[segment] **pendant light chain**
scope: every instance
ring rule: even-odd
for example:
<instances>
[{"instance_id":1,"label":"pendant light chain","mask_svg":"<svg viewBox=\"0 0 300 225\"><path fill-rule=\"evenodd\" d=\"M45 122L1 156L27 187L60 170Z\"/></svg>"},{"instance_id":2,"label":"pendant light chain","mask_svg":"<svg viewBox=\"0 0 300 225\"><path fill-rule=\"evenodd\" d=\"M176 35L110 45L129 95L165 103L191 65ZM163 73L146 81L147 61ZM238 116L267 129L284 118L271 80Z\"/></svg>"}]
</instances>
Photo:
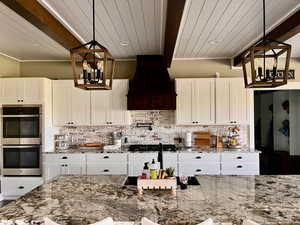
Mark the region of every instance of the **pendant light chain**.
<instances>
[{"instance_id":1,"label":"pendant light chain","mask_svg":"<svg viewBox=\"0 0 300 225\"><path fill-rule=\"evenodd\" d=\"M266 39L265 34L266 36L265 27L265 0L263 0L263 43L266 44ZM264 79L268 78L266 76L266 50L264 50L263 66L263 69L264 73L263 72Z\"/></svg>"},{"instance_id":2,"label":"pendant light chain","mask_svg":"<svg viewBox=\"0 0 300 225\"><path fill-rule=\"evenodd\" d=\"M95 0L93 0L93 41L95 41Z\"/></svg>"}]
</instances>

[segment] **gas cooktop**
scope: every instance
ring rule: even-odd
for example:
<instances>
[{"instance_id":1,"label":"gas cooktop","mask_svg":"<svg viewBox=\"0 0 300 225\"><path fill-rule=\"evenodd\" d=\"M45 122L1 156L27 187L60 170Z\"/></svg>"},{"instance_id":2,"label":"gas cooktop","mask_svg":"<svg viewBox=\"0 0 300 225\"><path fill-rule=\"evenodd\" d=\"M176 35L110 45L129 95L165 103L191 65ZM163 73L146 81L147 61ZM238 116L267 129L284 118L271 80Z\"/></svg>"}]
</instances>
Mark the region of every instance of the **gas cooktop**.
<instances>
[{"instance_id":1,"label":"gas cooktop","mask_svg":"<svg viewBox=\"0 0 300 225\"><path fill-rule=\"evenodd\" d=\"M160 151L160 145L131 145L130 144L128 152L129 151L130 152L139 152L150 151L148 152L155 151ZM162 145L163 151L174 151L172 152L176 151L176 146L174 145L168 144L164 144L166 145Z\"/></svg>"}]
</instances>

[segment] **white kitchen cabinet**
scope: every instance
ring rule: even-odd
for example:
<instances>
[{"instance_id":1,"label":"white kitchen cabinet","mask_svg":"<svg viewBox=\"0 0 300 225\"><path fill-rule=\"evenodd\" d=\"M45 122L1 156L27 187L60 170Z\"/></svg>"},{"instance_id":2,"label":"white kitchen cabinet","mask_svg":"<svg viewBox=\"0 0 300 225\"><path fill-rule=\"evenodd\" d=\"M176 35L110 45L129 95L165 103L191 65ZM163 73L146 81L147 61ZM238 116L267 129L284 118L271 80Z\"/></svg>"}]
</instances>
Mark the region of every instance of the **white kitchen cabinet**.
<instances>
[{"instance_id":1,"label":"white kitchen cabinet","mask_svg":"<svg viewBox=\"0 0 300 225\"><path fill-rule=\"evenodd\" d=\"M225 152L227 153L221 153L221 174L226 175L259 175L259 153L244 153L246 152L238 153L231 153Z\"/></svg>"},{"instance_id":2,"label":"white kitchen cabinet","mask_svg":"<svg viewBox=\"0 0 300 225\"><path fill-rule=\"evenodd\" d=\"M188 152L190 153L179 153L178 156L178 164L179 176L190 176L206 174L209 175L216 175L220 174L220 162L221 158L220 153L192 153Z\"/></svg>"},{"instance_id":3,"label":"white kitchen cabinet","mask_svg":"<svg viewBox=\"0 0 300 225\"><path fill-rule=\"evenodd\" d=\"M0 103L3 104L42 104L43 102L43 78L4 78L0 79L0 89L1 87L0 96Z\"/></svg>"},{"instance_id":4,"label":"white kitchen cabinet","mask_svg":"<svg viewBox=\"0 0 300 225\"><path fill-rule=\"evenodd\" d=\"M196 125L203 124L215 124L215 78L202 78L200 79L176 79L177 106L176 113L176 124L192 124Z\"/></svg>"},{"instance_id":5,"label":"white kitchen cabinet","mask_svg":"<svg viewBox=\"0 0 300 225\"><path fill-rule=\"evenodd\" d=\"M15 199L26 194L35 188L43 184L43 179L40 177L2 177L1 180L1 193L4 199Z\"/></svg>"},{"instance_id":6,"label":"white kitchen cabinet","mask_svg":"<svg viewBox=\"0 0 300 225\"><path fill-rule=\"evenodd\" d=\"M91 175L96 174L127 174L127 154L125 153L90 153L86 155L87 159L87 174Z\"/></svg>"},{"instance_id":7,"label":"white kitchen cabinet","mask_svg":"<svg viewBox=\"0 0 300 225\"><path fill-rule=\"evenodd\" d=\"M175 168L175 174L177 177L178 173L178 154L175 152L163 152L163 165L164 169L172 167L173 168Z\"/></svg>"},{"instance_id":8,"label":"white kitchen cabinet","mask_svg":"<svg viewBox=\"0 0 300 225\"><path fill-rule=\"evenodd\" d=\"M53 122L54 126L75 125L90 125L90 91L88 91L77 88L74 87L74 82L70 80L58 80L53 82Z\"/></svg>"},{"instance_id":9,"label":"white kitchen cabinet","mask_svg":"<svg viewBox=\"0 0 300 225\"><path fill-rule=\"evenodd\" d=\"M92 116L91 125L101 125L105 124L114 125L120 125L129 124L129 113L127 109L127 102L128 84L128 80L123 79L121 80L113 80L113 86L112 90L106 91L108 90L100 91L93 91L91 95L91 108Z\"/></svg>"},{"instance_id":10,"label":"white kitchen cabinet","mask_svg":"<svg viewBox=\"0 0 300 225\"><path fill-rule=\"evenodd\" d=\"M155 158L155 162L157 162L158 154L157 152L151 152L147 153L128 153L128 176L137 176L141 175L144 167L144 163L147 162L151 163L153 158L154 160Z\"/></svg>"},{"instance_id":11,"label":"white kitchen cabinet","mask_svg":"<svg viewBox=\"0 0 300 225\"><path fill-rule=\"evenodd\" d=\"M243 78L217 78L216 81L216 124L249 124L249 91L244 86L244 82Z\"/></svg>"}]
</instances>

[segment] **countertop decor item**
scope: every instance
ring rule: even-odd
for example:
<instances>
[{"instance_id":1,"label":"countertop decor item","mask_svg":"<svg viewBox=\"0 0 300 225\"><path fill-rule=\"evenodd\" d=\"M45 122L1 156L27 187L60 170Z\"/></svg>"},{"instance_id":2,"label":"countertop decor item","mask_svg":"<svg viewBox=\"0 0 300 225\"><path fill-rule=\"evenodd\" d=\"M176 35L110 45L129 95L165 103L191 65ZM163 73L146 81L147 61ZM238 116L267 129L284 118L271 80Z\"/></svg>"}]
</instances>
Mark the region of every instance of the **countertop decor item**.
<instances>
[{"instance_id":1,"label":"countertop decor item","mask_svg":"<svg viewBox=\"0 0 300 225\"><path fill-rule=\"evenodd\" d=\"M137 183L137 187L139 195L141 195L143 194L143 190L151 189L156 190L171 190L172 195L175 196L176 196L177 184L177 179L174 177L170 177L172 178L162 179L144 179L138 178Z\"/></svg>"},{"instance_id":2,"label":"countertop decor item","mask_svg":"<svg viewBox=\"0 0 300 225\"><path fill-rule=\"evenodd\" d=\"M93 40L89 42L79 46L71 49L70 51L73 73L75 87L80 88L86 90L111 90L112 88L113 77L115 64L115 60L107 49L95 40L95 0L92 1L93 17ZM82 72L80 75L78 72L78 66L82 67L81 68Z\"/></svg>"},{"instance_id":3,"label":"countertop decor item","mask_svg":"<svg viewBox=\"0 0 300 225\"><path fill-rule=\"evenodd\" d=\"M286 43L275 40L271 40L266 37L265 14L265 0L261 0L263 1L263 38L243 53L242 58L242 62L244 78L245 86L247 88L268 88L281 86L287 84L291 52L291 45ZM278 71L283 69L283 74L278 72ZM285 60L283 60L279 61L278 58L279 57ZM248 74L249 70L252 73ZM281 61L284 62L280 65Z\"/></svg>"}]
</instances>

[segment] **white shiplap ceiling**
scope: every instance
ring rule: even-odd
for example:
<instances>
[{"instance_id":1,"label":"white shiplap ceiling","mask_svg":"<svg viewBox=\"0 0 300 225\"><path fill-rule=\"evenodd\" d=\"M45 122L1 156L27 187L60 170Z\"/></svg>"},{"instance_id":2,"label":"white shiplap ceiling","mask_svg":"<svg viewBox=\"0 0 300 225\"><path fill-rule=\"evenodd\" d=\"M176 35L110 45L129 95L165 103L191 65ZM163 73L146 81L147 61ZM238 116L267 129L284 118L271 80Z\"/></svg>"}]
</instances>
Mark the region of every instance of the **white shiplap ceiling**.
<instances>
[{"instance_id":1,"label":"white shiplap ceiling","mask_svg":"<svg viewBox=\"0 0 300 225\"><path fill-rule=\"evenodd\" d=\"M164 32L166 12L166 1L162 0L95 0L96 14L96 40L110 50L113 56L117 58L135 58L136 55L143 54L162 54L164 45ZM92 0L39 0L39 2L49 10L53 15L57 17L56 12L69 25L73 28L80 37L86 42L92 40Z\"/></svg>"},{"instance_id":2,"label":"white shiplap ceiling","mask_svg":"<svg viewBox=\"0 0 300 225\"><path fill-rule=\"evenodd\" d=\"M262 0L186 0L186 4L174 55L175 58L228 58L235 55L252 42L259 38L262 33ZM164 36L167 0L96 0L96 39L110 50L117 59L131 59L140 54L163 54L164 44ZM20 60L69 60L69 52L38 29L0 2L0 24L1 28L0 43L0 53L14 57ZM92 40L92 0L38 0L47 10L55 16L82 42L86 42ZM268 29L277 24L290 13L298 9L300 5L300 0L266 0L267 13L266 22ZM300 37L296 36L289 41L293 46L292 56L300 58Z\"/></svg>"},{"instance_id":3,"label":"white shiplap ceiling","mask_svg":"<svg viewBox=\"0 0 300 225\"><path fill-rule=\"evenodd\" d=\"M0 42L0 53L13 57L19 60L37 60L35 59L44 60L58 60L65 59L69 56L69 52L60 45L38 29L24 19L13 11L7 7L2 3L0 3L0 25L1 29Z\"/></svg>"},{"instance_id":4,"label":"white shiplap ceiling","mask_svg":"<svg viewBox=\"0 0 300 225\"><path fill-rule=\"evenodd\" d=\"M177 39L175 58L227 58L232 57L241 51L248 44L261 37L263 28L262 23L262 0L188 0L185 15L181 21L180 34ZM266 29L270 28L288 15L292 11L299 7L300 0L266 0Z\"/></svg>"}]
</instances>

